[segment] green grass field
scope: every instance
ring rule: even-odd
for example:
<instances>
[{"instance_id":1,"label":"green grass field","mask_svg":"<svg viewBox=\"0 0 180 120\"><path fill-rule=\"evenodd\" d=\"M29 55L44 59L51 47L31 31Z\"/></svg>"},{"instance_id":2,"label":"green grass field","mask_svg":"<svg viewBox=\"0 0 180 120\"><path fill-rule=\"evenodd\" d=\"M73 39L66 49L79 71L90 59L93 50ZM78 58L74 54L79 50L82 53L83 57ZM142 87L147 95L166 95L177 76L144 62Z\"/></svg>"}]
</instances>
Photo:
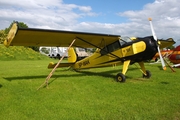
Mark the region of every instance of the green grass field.
<instances>
[{"instance_id":1,"label":"green grass field","mask_svg":"<svg viewBox=\"0 0 180 120\"><path fill-rule=\"evenodd\" d=\"M103 68L89 69L77 72L63 68L57 69L49 81L49 89L45 88L37 89L45 80L51 70L47 68L48 63L52 61L58 61L49 58L40 60L36 59L31 60L27 60L10 60L7 58L0 61L0 120L24 120L28 119L35 120L43 119L44 120L59 120L63 119L76 120L82 119L83 120L94 120L98 119L111 120L115 120L119 119L126 120L144 120L148 119L153 120L180 120L180 69L175 69L176 73L171 72L170 67L165 71L160 70L160 64L152 64L146 63L146 68L151 71L152 75L151 79L143 79L142 74L135 65L130 66L126 75L127 79L125 83L117 83L115 80L115 75L121 71L122 66L111 67Z\"/></svg>"}]
</instances>

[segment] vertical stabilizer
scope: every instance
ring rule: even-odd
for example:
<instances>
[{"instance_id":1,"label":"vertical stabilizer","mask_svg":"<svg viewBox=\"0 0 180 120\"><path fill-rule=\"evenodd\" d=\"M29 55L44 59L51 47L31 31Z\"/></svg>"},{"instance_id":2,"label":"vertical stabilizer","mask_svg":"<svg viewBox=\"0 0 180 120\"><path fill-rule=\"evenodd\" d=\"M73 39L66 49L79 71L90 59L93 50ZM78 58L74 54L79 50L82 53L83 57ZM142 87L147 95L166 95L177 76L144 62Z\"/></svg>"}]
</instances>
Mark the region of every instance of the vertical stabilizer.
<instances>
[{"instance_id":1,"label":"vertical stabilizer","mask_svg":"<svg viewBox=\"0 0 180 120\"><path fill-rule=\"evenodd\" d=\"M72 62L70 63L75 62L77 61L77 55L73 47L71 47L68 51L68 62Z\"/></svg>"}]
</instances>

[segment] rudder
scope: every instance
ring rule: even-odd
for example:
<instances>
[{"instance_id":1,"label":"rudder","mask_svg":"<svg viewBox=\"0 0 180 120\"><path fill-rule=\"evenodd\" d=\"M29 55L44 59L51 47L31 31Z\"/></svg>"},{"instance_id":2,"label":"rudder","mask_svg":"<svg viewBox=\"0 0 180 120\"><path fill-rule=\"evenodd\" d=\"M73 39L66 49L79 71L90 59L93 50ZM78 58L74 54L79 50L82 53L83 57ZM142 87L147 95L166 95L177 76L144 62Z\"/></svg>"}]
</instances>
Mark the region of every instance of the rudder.
<instances>
[{"instance_id":1,"label":"rudder","mask_svg":"<svg viewBox=\"0 0 180 120\"><path fill-rule=\"evenodd\" d=\"M77 61L77 55L73 47L70 47L68 51L68 61L69 63L73 63Z\"/></svg>"}]
</instances>

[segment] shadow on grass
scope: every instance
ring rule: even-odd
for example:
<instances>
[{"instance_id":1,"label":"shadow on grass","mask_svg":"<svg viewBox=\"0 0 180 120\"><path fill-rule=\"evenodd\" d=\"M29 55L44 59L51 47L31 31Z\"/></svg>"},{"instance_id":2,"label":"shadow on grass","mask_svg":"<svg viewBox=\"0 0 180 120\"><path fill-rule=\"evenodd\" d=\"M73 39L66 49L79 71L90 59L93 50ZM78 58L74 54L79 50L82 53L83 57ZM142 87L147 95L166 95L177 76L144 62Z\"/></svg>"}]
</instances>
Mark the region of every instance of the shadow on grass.
<instances>
[{"instance_id":1,"label":"shadow on grass","mask_svg":"<svg viewBox=\"0 0 180 120\"><path fill-rule=\"evenodd\" d=\"M75 77L88 76L86 75L91 76L96 76L111 77L115 77L108 72L109 71L105 72L96 72L84 71L80 71L77 73L79 73L81 74L77 74L75 73L77 72L74 72L75 74L71 74L72 75L66 74L65 75L62 71L59 75L52 75L51 79L52 78L57 79L57 78L62 77ZM25 76L11 77L2 77L5 79L9 81L16 80L28 80L32 79L30 80L35 79L44 79L42 78L46 79L48 75L35 75L33 76Z\"/></svg>"},{"instance_id":2,"label":"shadow on grass","mask_svg":"<svg viewBox=\"0 0 180 120\"><path fill-rule=\"evenodd\" d=\"M63 71L68 71L66 70L58 70L55 72L62 72L58 75L52 75L51 78L55 79L51 81L53 82L56 79L60 77L77 77L88 76L86 75L91 76L101 76L107 78L113 78L115 80L116 75L114 75L114 73L118 73L122 71L117 69L116 70L112 70L100 72L96 72L85 70L80 71L76 71L75 73L75 70L73 75L72 72L69 76L69 74L66 73L68 72L63 73ZM42 78L46 79L48 75L35 75L33 76L23 76L7 77L3 77L4 79L9 81L16 80L25 80L40 79L44 79ZM132 78L127 76L126 76L126 78ZM129 69L132 70L134 69Z\"/></svg>"},{"instance_id":3,"label":"shadow on grass","mask_svg":"<svg viewBox=\"0 0 180 120\"><path fill-rule=\"evenodd\" d=\"M168 82L160 82L160 84L165 84L163 85L171 84Z\"/></svg>"},{"instance_id":4,"label":"shadow on grass","mask_svg":"<svg viewBox=\"0 0 180 120\"><path fill-rule=\"evenodd\" d=\"M3 87L0 83L0 88Z\"/></svg>"},{"instance_id":5,"label":"shadow on grass","mask_svg":"<svg viewBox=\"0 0 180 120\"><path fill-rule=\"evenodd\" d=\"M25 76L11 77L3 77L3 79L5 79L9 81L16 80L27 80L38 79L45 78L48 76L46 75L38 75L40 76L36 75L38 76ZM53 76L51 77L53 78L58 77L60 77L55 75Z\"/></svg>"}]
</instances>

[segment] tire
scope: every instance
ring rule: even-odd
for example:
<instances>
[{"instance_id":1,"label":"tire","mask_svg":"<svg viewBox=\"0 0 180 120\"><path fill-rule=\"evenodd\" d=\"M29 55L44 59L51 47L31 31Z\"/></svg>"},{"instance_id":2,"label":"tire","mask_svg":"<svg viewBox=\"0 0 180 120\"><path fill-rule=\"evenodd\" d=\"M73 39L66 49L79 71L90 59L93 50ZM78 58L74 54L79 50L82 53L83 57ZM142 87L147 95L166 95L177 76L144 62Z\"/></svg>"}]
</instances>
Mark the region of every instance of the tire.
<instances>
[{"instance_id":1,"label":"tire","mask_svg":"<svg viewBox=\"0 0 180 120\"><path fill-rule=\"evenodd\" d=\"M121 73L118 73L116 76L116 81L118 82L122 82L122 83L126 81L125 75Z\"/></svg>"},{"instance_id":2,"label":"tire","mask_svg":"<svg viewBox=\"0 0 180 120\"><path fill-rule=\"evenodd\" d=\"M148 70L146 70L146 74L148 75L144 75L143 73L143 78L150 78L151 76L151 72Z\"/></svg>"},{"instance_id":3,"label":"tire","mask_svg":"<svg viewBox=\"0 0 180 120\"><path fill-rule=\"evenodd\" d=\"M60 54L57 54L56 58L60 60L61 57Z\"/></svg>"}]
</instances>

